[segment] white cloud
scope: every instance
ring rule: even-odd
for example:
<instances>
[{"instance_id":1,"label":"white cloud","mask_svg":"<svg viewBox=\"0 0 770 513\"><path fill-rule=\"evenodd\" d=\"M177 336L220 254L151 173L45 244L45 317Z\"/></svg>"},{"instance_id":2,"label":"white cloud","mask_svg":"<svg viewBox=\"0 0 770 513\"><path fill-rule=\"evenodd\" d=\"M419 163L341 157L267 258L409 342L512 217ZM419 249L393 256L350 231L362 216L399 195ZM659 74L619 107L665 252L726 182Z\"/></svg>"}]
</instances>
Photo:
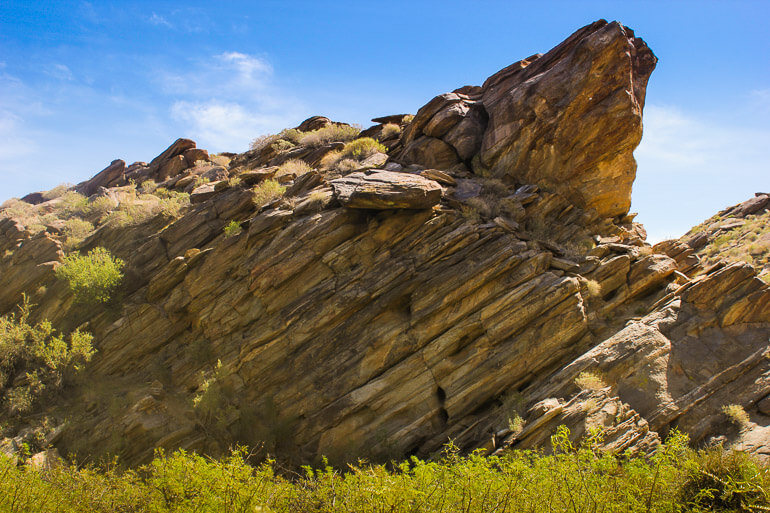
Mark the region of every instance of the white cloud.
<instances>
[{"instance_id":1,"label":"white cloud","mask_svg":"<svg viewBox=\"0 0 770 513\"><path fill-rule=\"evenodd\" d=\"M165 70L159 73L162 86L167 93L175 95L184 95L199 98L224 97L232 96L243 97L256 97L269 83L272 77L272 66L264 59L237 52L225 52L206 59L194 60L188 70L177 72Z\"/></svg>"},{"instance_id":2,"label":"white cloud","mask_svg":"<svg viewBox=\"0 0 770 513\"><path fill-rule=\"evenodd\" d=\"M48 75L60 80L72 81L74 77L69 67L63 64L59 63L54 63L48 67L45 71Z\"/></svg>"},{"instance_id":3,"label":"white cloud","mask_svg":"<svg viewBox=\"0 0 770 513\"><path fill-rule=\"evenodd\" d=\"M728 119L713 119L687 112L677 107L649 104L645 107L643 140L635 152L638 168L633 194L633 210L640 213L639 219L647 228L652 242L673 236L680 236L689 229L723 208L747 199L759 190L766 189L770 157L770 128L758 128L759 113L745 116L739 125Z\"/></svg>"},{"instance_id":4,"label":"white cloud","mask_svg":"<svg viewBox=\"0 0 770 513\"><path fill-rule=\"evenodd\" d=\"M204 102L176 101L170 108L173 119L184 125L194 139L205 142L201 146L207 147L214 151L230 150L247 147L249 141L258 135L267 132L275 131L277 127L281 127L284 120L283 116L252 111L246 106L237 103L225 102L218 100L212 100Z\"/></svg>"},{"instance_id":5,"label":"white cloud","mask_svg":"<svg viewBox=\"0 0 770 513\"><path fill-rule=\"evenodd\" d=\"M169 28L173 28L172 24L162 16L157 14L158 13L153 12L151 16L148 18L148 22L153 25L160 26L164 26Z\"/></svg>"},{"instance_id":6,"label":"white cloud","mask_svg":"<svg viewBox=\"0 0 770 513\"><path fill-rule=\"evenodd\" d=\"M167 72L162 75L163 88L169 96L171 118L183 126L187 136L196 140L201 147L206 147L214 151L247 149L248 142L258 135L279 130L295 122L300 108L297 101L290 98L273 86L273 68L266 59L235 51L230 51L193 62L185 72Z\"/></svg>"}]
</instances>

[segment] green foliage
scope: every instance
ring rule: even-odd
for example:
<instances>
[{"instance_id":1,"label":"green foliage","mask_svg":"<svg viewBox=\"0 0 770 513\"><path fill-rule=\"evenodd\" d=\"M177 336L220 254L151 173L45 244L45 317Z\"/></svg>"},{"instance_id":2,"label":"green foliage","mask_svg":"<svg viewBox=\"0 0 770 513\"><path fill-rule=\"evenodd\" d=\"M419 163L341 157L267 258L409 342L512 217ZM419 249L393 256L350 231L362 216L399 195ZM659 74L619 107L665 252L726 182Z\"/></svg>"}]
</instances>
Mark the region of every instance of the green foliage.
<instances>
[{"instance_id":1,"label":"green foliage","mask_svg":"<svg viewBox=\"0 0 770 513\"><path fill-rule=\"evenodd\" d=\"M734 424L740 428L744 428L750 423L750 419L747 413L741 405L733 404L722 406L722 411L729 420Z\"/></svg>"},{"instance_id":2,"label":"green foliage","mask_svg":"<svg viewBox=\"0 0 770 513\"><path fill-rule=\"evenodd\" d=\"M382 128L381 136L383 140L394 138L400 135L402 131L402 129L400 125L393 123L387 123Z\"/></svg>"},{"instance_id":3,"label":"green foliage","mask_svg":"<svg viewBox=\"0 0 770 513\"><path fill-rule=\"evenodd\" d=\"M254 195L254 202L257 207L260 207L268 203L281 197L285 191L285 187L278 183L277 181L268 179L261 182L261 183L254 187L253 191Z\"/></svg>"},{"instance_id":4,"label":"green foliage","mask_svg":"<svg viewBox=\"0 0 770 513\"><path fill-rule=\"evenodd\" d=\"M94 227L90 222L77 218L73 218L68 220L64 223L63 232L65 236L64 249L69 250L76 248L94 229Z\"/></svg>"},{"instance_id":5,"label":"green foliage","mask_svg":"<svg viewBox=\"0 0 770 513\"><path fill-rule=\"evenodd\" d=\"M383 153L387 153L387 148L374 139L367 137L359 138L347 143L342 151L342 158L349 157L362 160L373 154L378 152Z\"/></svg>"},{"instance_id":6,"label":"green foliage","mask_svg":"<svg viewBox=\"0 0 770 513\"><path fill-rule=\"evenodd\" d=\"M224 228L223 230L225 237L232 237L238 235L242 232L242 228L239 222L232 219Z\"/></svg>"},{"instance_id":7,"label":"green foliage","mask_svg":"<svg viewBox=\"0 0 770 513\"><path fill-rule=\"evenodd\" d=\"M50 190L45 192L42 194L43 198L47 201L57 198L63 195L70 190L74 186L71 184L65 183L57 186Z\"/></svg>"},{"instance_id":8,"label":"green foliage","mask_svg":"<svg viewBox=\"0 0 770 513\"><path fill-rule=\"evenodd\" d=\"M282 164L278 169L277 174L292 174L296 176L300 176L312 171L312 167L304 161L296 159L291 159Z\"/></svg>"},{"instance_id":9,"label":"green foliage","mask_svg":"<svg viewBox=\"0 0 770 513\"><path fill-rule=\"evenodd\" d=\"M39 398L47 391L54 390L61 386L66 373L80 371L83 365L90 360L94 353L91 335L77 330L71 333L66 341L62 334L57 334L48 320L33 325L28 322L31 306L26 299L19 307L19 314L0 317L0 401L6 414L13 415L28 413Z\"/></svg>"},{"instance_id":10,"label":"green foliage","mask_svg":"<svg viewBox=\"0 0 770 513\"><path fill-rule=\"evenodd\" d=\"M43 471L18 466L5 456L0 456L0 509L6 511L115 512L311 512L465 512L469 513L544 512L607 512L611 513L764 510L770 502L766 492L770 484L768 468L742 454L717 452L695 453L686 449L686 437L676 433L650 459L622 457L594 450L601 436L595 432L577 447L570 440L570 433L562 426L553 437L554 455L515 451L500 456L486 457L477 452L463 457L450 442L440 458L429 462L416 457L387 467L359 462L340 473L325 462L320 468L304 467L303 475L294 474L291 481L280 476L272 459L253 467L248 462L250 454L240 447L218 461L182 451L167 455L159 450L151 463L134 471L119 472L113 467L103 471L64 465Z\"/></svg>"},{"instance_id":11,"label":"green foliage","mask_svg":"<svg viewBox=\"0 0 770 513\"><path fill-rule=\"evenodd\" d=\"M85 303L104 303L108 301L112 292L118 285L122 279L123 275L121 271L124 265L122 260L111 256L106 249L97 246L86 255L73 254L64 258L61 264L56 270L57 278L67 281L71 290L75 295L77 301Z\"/></svg>"},{"instance_id":12,"label":"green foliage","mask_svg":"<svg viewBox=\"0 0 770 513\"><path fill-rule=\"evenodd\" d=\"M342 124L332 124L314 131L304 133L298 142L304 146L316 147L333 142L345 142L350 141L356 138L360 132L360 127Z\"/></svg>"}]
</instances>

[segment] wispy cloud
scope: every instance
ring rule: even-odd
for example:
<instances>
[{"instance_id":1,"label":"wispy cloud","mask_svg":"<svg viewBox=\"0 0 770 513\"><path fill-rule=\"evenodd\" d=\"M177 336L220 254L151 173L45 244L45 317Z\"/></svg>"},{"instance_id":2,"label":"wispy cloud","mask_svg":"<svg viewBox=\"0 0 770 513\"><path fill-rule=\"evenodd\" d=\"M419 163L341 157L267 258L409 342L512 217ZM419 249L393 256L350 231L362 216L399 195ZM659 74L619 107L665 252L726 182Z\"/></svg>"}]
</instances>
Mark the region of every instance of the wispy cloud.
<instances>
[{"instance_id":1,"label":"wispy cloud","mask_svg":"<svg viewBox=\"0 0 770 513\"><path fill-rule=\"evenodd\" d=\"M173 25L163 16L153 12L151 16L148 18L148 22L153 25L160 26L164 26L169 28L173 28Z\"/></svg>"},{"instance_id":2,"label":"wispy cloud","mask_svg":"<svg viewBox=\"0 0 770 513\"><path fill-rule=\"evenodd\" d=\"M53 63L45 69L45 73L59 80L73 81L74 77L69 67L63 64L59 63Z\"/></svg>"},{"instance_id":3,"label":"wispy cloud","mask_svg":"<svg viewBox=\"0 0 770 513\"><path fill-rule=\"evenodd\" d=\"M186 129L189 136L198 141L200 146L209 147L215 151L245 149L251 139L264 133L278 131L294 121L299 109L298 103L274 86L273 67L267 59L232 50L195 61L183 72L166 72L161 75L163 89L171 99L169 110L171 117Z\"/></svg>"},{"instance_id":4,"label":"wispy cloud","mask_svg":"<svg viewBox=\"0 0 770 513\"><path fill-rule=\"evenodd\" d=\"M635 153L638 164L637 178L634 187L634 210L640 213L640 221L644 223L653 242L669 237L680 236L690 228L727 206L749 198L756 190L767 189L768 162L770 158L770 128L751 128L755 119L744 119L745 124L737 127L722 119L717 120L694 114L672 106L647 104L644 114L644 134L642 142ZM676 216L671 216L669 211L681 212Z\"/></svg>"}]
</instances>

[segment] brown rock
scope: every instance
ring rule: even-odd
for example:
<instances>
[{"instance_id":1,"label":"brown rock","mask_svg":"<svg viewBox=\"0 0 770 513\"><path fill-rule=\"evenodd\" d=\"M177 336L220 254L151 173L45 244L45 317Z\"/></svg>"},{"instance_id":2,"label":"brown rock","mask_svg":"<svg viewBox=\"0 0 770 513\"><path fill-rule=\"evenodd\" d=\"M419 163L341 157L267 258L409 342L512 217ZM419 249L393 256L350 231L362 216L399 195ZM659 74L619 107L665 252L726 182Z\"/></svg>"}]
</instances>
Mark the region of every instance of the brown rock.
<instances>
[{"instance_id":1,"label":"brown rock","mask_svg":"<svg viewBox=\"0 0 770 513\"><path fill-rule=\"evenodd\" d=\"M329 118L322 116L312 116L301 123L295 128L298 130L304 132L314 131L332 124L332 122Z\"/></svg>"},{"instance_id":2,"label":"brown rock","mask_svg":"<svg viewBox=\"0 0 770 513\"><path fill-rule=\"evenodd\" d=\"M349 208L384 209L421 209L430 208L440 202L442 191L441 186L434 181L410 174L385 171L374 171L372 172L356 172L330 182L337 200L343 205Z\"/></svg>"},{"instance_id":3,"label":"brown rock","mask_svg":"<svg viewBox=\"0 0 770 513\"><path fill-rule=\"evenodd\" d=\"M209 182L198 187L193 190L190 195L190 203L195 204L201 203L208 200L213 197L217 193L216 186L219 182Z\"/></svg>"},{"instance_id":4,"label":"brown rock","mask_svg":"<svg viewBox=\"0 0 770 513\"><path fill-rule=\"evenodd\" d=\"M237 175L245 185L250 186L256 185L264 180L273 178L277 171L278 167L270 167L272 168L267 168L250 171L246 171L238 175Z\"/></svg>"},{"instance_id":5,"label":"brown rock","mask_svg":"<svg viewBox=\"0 0 770 513\"><path fill-rule=\"evenodd\" d=\"M184 151L183 155L187 163L187 167L191 167L195 166L197 161L203 161L208 162L210 159L208 151L204 149L195 148L191 148Z\"/></svg>"},{"instance_id":6,"label":"brown rock","mask_svg":"<svg viewBox=\"0 0 770 513\"><path fill-rule=\"evenodd\" d=\"M98 173L90 179L75 186L76 191L86 196L92 196L101 187L109 187L117 185L123 185L125 181L124 177L126 170L126 165L124 161L119 159L113 161L110 165Z\"/></svg>"},{"instance_id":7,"label":"brown rock","mask_svg":"<svg viewBox=\"0 0 770 513\"><path fill-rule=\"evenodd\" d=\"M403 163L418 163L427 167L441 169L448 169L459 162L459 157L452 147L440 139L423 136L409 144L398 157Z\"/></svg>"},{"instance_id":8,"label":"brown rock","mask_svg":"<svg viewBox=\"0 0 770 513\"><path fill-rule=\"evenodd\" d=\"M196 147L196 143L189 139L179 138L165 150L151 161L149 165L150 168L155 169L159 168L161 164L167 160L179 155L183 155L185 151Z\"/></svg>"},{"instance_id":9,"label":"brown rock","mask_svg":"<svg viewBox=\"0 0 770 513\"><path fill-rule=\"evenodd\" d=\"M392 123L397 124L402 124L404 119L410 114L399 114L395 115L384 116L376 118L372 118L371 121L375 123L384 124Z\"/></svg>"},{"instance_id":10,"label":"brown rock","mask_svg":"<svg viewBox=\"0 0 770 513\"><path fill-rule=\"evenodd\" d=\"M42 192L36 192L25 195L20 200L30 204L35 205L45 202L46 200Z\"/></svg>"},{"instance_id":11,"label":"brown rock","mask_svg":"<svg viewBox=\"0 0 770 513\"><path fill-rule=\"evenodd\" d=\"M487 83L482 101L489 115L489 123L485 133L481 153L482 163L495 173L505 173L522 182L549 184L574 197L580 206L596 210L600 216L610 217L625 214L629 211L631 187L636 168L632 153L641 138L641 116L647 81L657 60L641 39L635 38L632 31L616 22L608 23L602 20L579 30L558 46L527 66ZM558 109L554 106L567 104L570 108Z\"/></svg>"},{"instance_id":12,"label":"brown rock","mask_svg":"<svg viewBox=\"0 0 770 513\"><path fill-rule=\"evenodd\" d=\"M184 170L188 168L188 165L187 161L183 155L178 155L167 160L159 166L156 176L156 180L163 181L169 178L176 176Z\"/></svg>"}]
</instances>

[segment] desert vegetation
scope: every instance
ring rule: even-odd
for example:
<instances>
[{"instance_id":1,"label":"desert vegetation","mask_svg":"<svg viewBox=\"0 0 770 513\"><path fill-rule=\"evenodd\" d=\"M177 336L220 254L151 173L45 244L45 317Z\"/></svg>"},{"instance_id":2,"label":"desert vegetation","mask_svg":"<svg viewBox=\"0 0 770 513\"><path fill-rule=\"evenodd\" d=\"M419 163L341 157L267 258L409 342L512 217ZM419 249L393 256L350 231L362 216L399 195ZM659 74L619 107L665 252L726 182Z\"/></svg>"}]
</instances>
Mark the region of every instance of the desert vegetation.
<instances>
[{"instance_id":1,"label":"desert vegetation","mask_svg":"<svg viewBox=\"0 0 770 513\"><path fill-rule=\"evenodd\" d=\"M90 360L94 353L91 334L76 330L66 336L57 332L48 320L33 324L29 319L32 306L25 297L15 313L0 317L0 411L6 420L30 413L41 398L49 396L61 387L66 377L81 370L84 364Z\"/></svg>"},{"instance_id":2,"label":"desert vegetation","mask_svg":"<svg viewBox=\"0 0 770 513\"><path fill-rule=\"evenodd\" d=\"M580 512L601 511L638 512L765 511L769 503L770 469L743 454L715 449L698 452L686 449L687 437L675 432L653 457L647 459L597 452L594 446L600 434L596 432L578 447L570 441L570 432L562 427L552 437L552 454L512 451L501 456L461 455L451 443L433 460L412 459L376 466L361 460L340 470L322 462L318 467L305 466L300 472L287 471L271 459L252 467L248 450L239 447L219 461L180 451L168 455L159 450L152 462L135 470L123 470L113 464L102 469L61 464L45 467L22 465L0 455L0 509L11 512L110 512L117 511L190 512L311 512Z\"/></svg>"},{"instance_id":3,"label":"desert vegetation","mask_svg":"<svg viewBox=\"0 0 770 513\"><path fill-rule=\"evenodd\" d=\"M73 254L66 256L56 270L56 276L67 282L77 301L84 303L104 303L108 301L112 292L119 284L123 276L121 270L124 264L121 259L112 257L106 249L98 247L92 250L85 255Z\"/></svg>"}]
</instances>

